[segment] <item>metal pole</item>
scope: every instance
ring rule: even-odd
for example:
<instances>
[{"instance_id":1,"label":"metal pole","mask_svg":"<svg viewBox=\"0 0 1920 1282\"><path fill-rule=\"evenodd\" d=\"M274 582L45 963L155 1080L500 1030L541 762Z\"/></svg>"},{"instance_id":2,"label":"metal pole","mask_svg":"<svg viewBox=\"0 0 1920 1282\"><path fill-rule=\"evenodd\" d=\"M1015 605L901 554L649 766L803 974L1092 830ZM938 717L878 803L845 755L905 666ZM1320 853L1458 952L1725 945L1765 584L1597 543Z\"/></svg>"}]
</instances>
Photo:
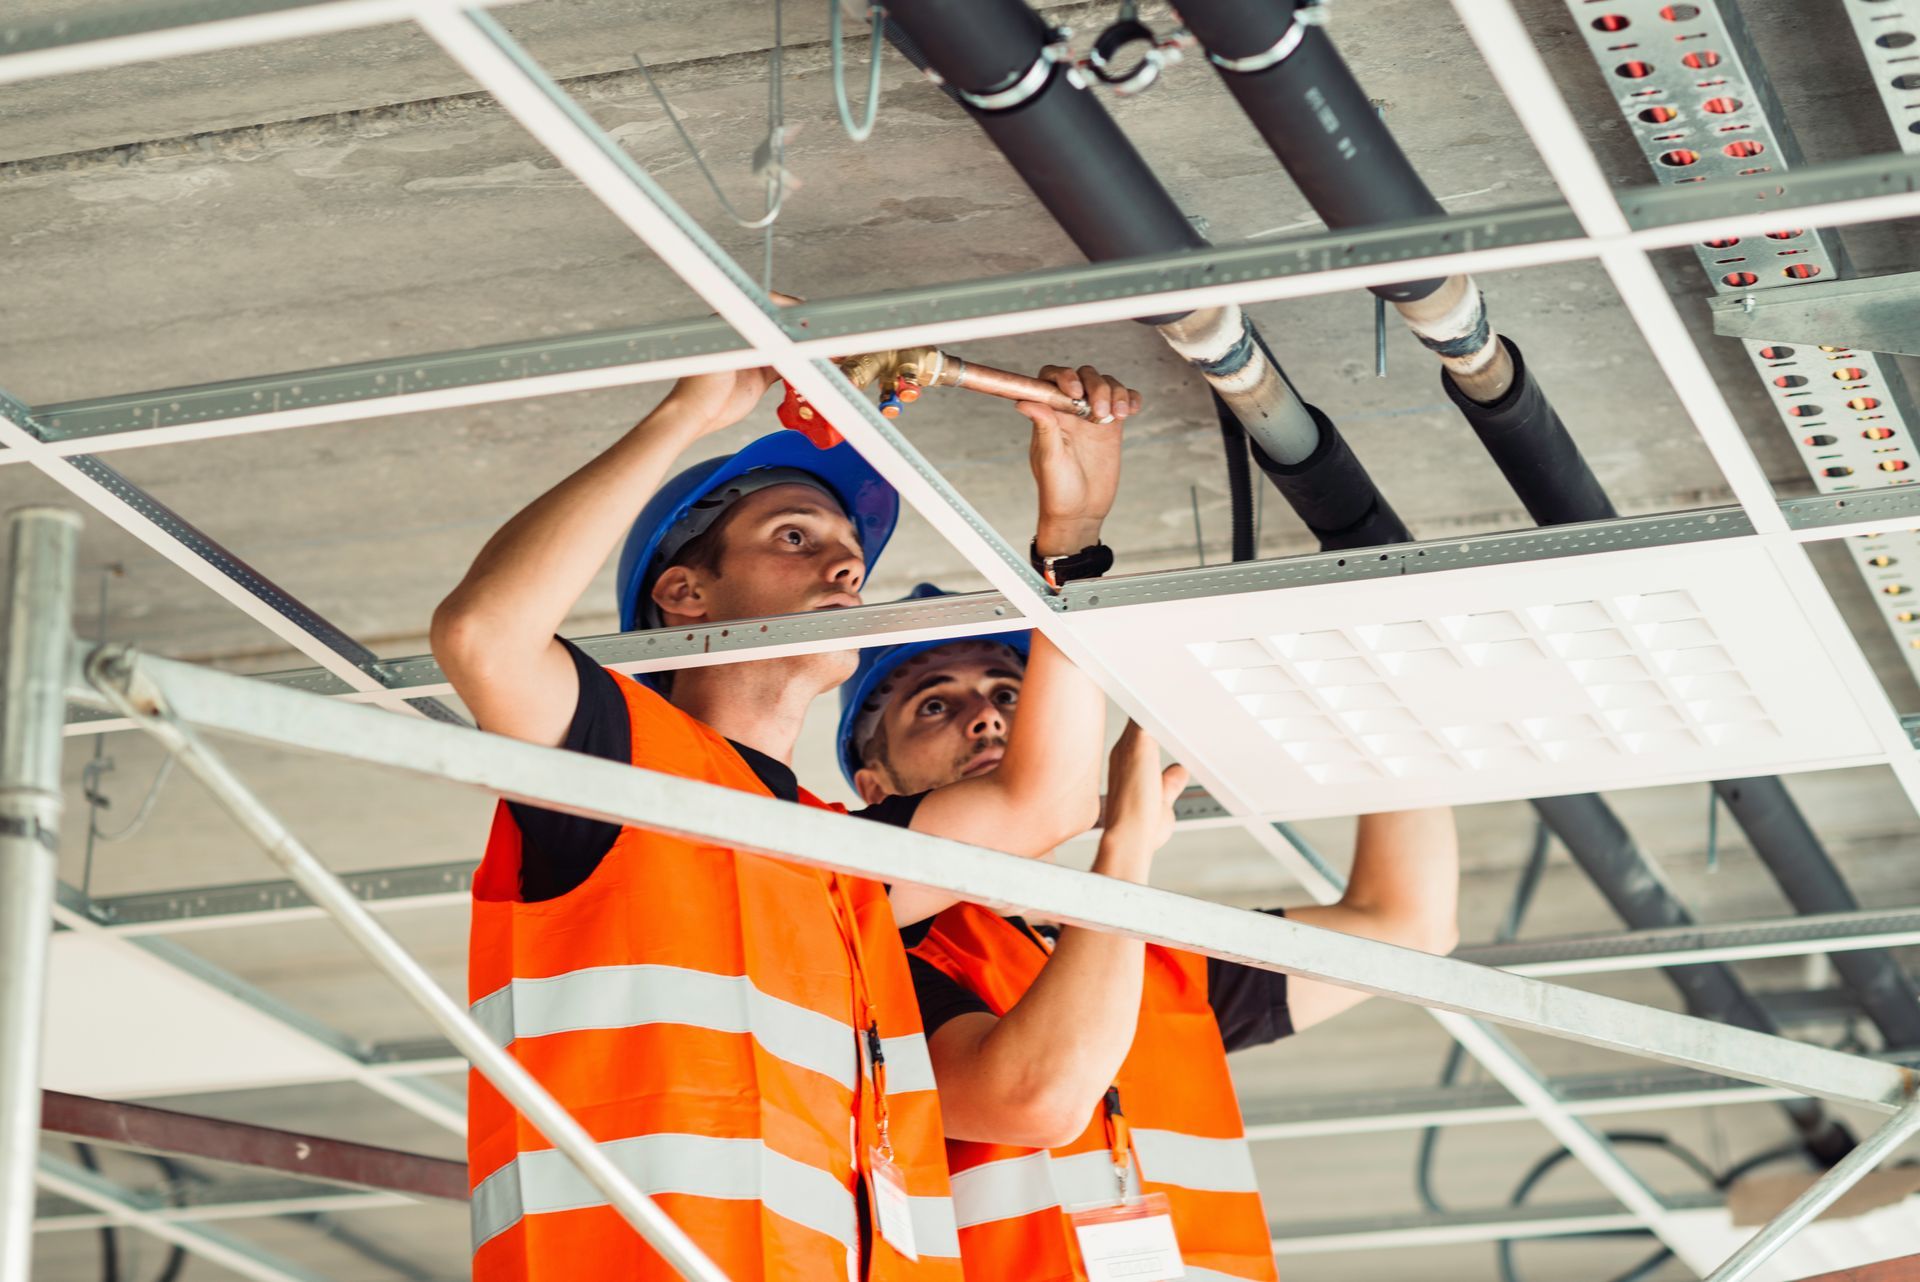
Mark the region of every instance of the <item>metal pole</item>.
<instances>
[{"instance_id":1,"label":"metal pole","mask_svg":"<svg viewBox=\"0 0 1920 1282\"><path fill-rule=\"evenodd\" d=\"M71 612L79 515L71 510L34 506L12 512L4 687L0 694L0 1282L26 1282L29 1272L39 1139L39 1084L50 917L57 876L58 828L62 810L61 769L67 669L72 645Z\"/></svg>"},{"instance_id":2,"label":"metal pole","mask_svg":"<svg viewBox=\"0 0 1920 1282\"><path fill-rule=\"evenodd\" d=\"M1907 1105L1806 1190L1795 1201L1740 1248L1711 1275L1707 1282L1740 1282L1772 1256L1795 1233L1809 1223L1920 1128L1920 1098Z\"/></svg>"},{"instance_id":3,"label":"metal pole","mask_svg":"<svg viewBox=\"0 0 1920 1282\"><path fill-rule=\"evenodd\" d=\"M341 756L579 815L662 831L868 877L932 887L1006 910L1050 915L1070 924L1109 929L1155 942L1479 1017L1602 1047L1894 1111L1909 1099L1911 1076L1901 1067L1334 932L911 832L889 829L689 780L267 685L256 680L141 655L139 697L188 725L306 752ZM365 910L329 875L324 880L358 914Z\"/></svg>"},{"instance_id":4,"label":"metal pole","mask_svg":"<svg viewBox=\"0 0 1920 1282\"><path fill-rule=\"evenodd\" d=\"M467 1011L456 1004L410 954L381 927L358 900L191 730L152 706L142 707L126 690L135 673L124 652L100 650L88 665L88 677L109 703L168 748L316 905L326 911L365 955L428 1015L461 1053L561 1152L639 1234L685 1278L698 1282L727 1282L726 1276L685 1231L612 1162L588 1133L525 1067L484 1032Z\"/></svg>"}]
</instances>

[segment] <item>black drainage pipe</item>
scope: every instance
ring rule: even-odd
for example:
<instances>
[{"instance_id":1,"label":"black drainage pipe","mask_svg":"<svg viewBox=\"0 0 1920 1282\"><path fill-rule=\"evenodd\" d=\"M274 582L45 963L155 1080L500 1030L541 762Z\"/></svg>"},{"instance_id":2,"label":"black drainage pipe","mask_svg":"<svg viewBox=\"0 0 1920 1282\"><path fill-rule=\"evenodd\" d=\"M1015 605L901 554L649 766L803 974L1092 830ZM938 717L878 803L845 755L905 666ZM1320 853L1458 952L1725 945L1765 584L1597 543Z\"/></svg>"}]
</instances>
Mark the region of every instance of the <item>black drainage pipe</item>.
<instances>
[{"instance_id":1,"label":"black drainage pipe","mask_svg":"<svg viewBox=\"0 0 1920 1282\"><path fill-rule=\"evenodd\" d=\"M889 35L911 62L939 78L949 93L969 112L1082 252L1097 261L1198 248L1207 243L1071 66L1057 56L1053 31L1021 0L898 0L889 7ZM1261 454L1303 478L1281 492L1289 497L1304 491L1366 495L1364 506L1389 510L1373 481L1324 415L1302 403L1260 337L1236 307L1148 318L1228 404Z\"/></svg>"},{"instance_id":2,"label":"black drainage pipe","mask_svg":"<svg viewBox=\"0 0 1920 1282\"><path fill-rule=\"evenodd\" d=\"M1520 349L1510 338L1501 337L1515 373L1507 393L1490 405L1475 402L1450 377L1442 377L1444 391L1459 409L1535 521L1541 526L1614 517L1615 509L1527 365Z\"/></svg>"},{"instance_id":3,"label":"black drainage pipe","mask_svg":"<svg viewBox=\"0 0 1920 1282\"><path fill-rule=\"evenodd\" d=\"M1717 781L1712 787L1746 833L1754 850L1771 871L1791 903L1802 915L1858 910L1859 903L1779 778L1762 777ZM1884 950L1856 950L1828 955L1844 982L1881 1033L1889 1050L1920 1046L1920 990Z\"/></svg>"},{"instance_id":4,"label":"black drainage pipe","mask_svg":"<svg viewBox=\"0 0 1920 1282\"><path fill-rule=\"evenodd\" d=\"M1695 920L1604 801L1594 793L1537 799L1532 805L1622 919L1635 930L1691 925ZM1692 1015L1775 1035L1779 1027L1723 962L1666 967L1664 973L1681 993ZM1796 1126L1810 1155L1829 1167L1854 1147L1854 1137L1813 1099L1783 1101L1782 1107Z\"/></svg>"}]
</instances>

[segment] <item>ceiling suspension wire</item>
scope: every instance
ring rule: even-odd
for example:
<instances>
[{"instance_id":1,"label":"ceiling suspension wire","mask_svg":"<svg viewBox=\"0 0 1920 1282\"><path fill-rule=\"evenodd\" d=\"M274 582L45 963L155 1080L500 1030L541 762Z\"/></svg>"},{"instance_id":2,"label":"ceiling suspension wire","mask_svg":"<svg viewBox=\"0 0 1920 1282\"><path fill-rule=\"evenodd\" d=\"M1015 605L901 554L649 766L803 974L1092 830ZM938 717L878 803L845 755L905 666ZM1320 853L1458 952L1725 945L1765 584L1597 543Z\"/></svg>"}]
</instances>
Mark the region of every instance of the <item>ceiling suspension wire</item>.
<instances>
[{"instance_id":1,"label":"ceiling suspension wire","mask_svg":"<svg viewBox=\"0 0 1920 1282\"><path fill-rule=\"evenodd\" d=\"M868 80L862 121L854 122L845 79L842 0L828 0L830 34L831 70L836 106L842 126L850 139L856 143L864 143L871 136L877 117L879 98L884 19L883 9L877 4L869 6L870 30Z\"/></svg>"},{"instance_id":2,"label":"ceiling suspension wire","mask_svg":"<svg viewBox=\"0 0 1920 1282\"><path fill-rule=\"evenodd\" d=\"M764 178L766 185L765 212L750 218L737 209L721 187L698 146L684 126L642 57L636 52L631 55L650 90L723 211L737 225L748 230L769 229L782 213L785 195L793 183L784 165L786 136L782 87L783 71L783 0L773 0L774 37L768 52L769 88L767 133L753 156L753 171ZM767 271L771 270L771 235L766 239Z\"/></svg>"}]
</instances>

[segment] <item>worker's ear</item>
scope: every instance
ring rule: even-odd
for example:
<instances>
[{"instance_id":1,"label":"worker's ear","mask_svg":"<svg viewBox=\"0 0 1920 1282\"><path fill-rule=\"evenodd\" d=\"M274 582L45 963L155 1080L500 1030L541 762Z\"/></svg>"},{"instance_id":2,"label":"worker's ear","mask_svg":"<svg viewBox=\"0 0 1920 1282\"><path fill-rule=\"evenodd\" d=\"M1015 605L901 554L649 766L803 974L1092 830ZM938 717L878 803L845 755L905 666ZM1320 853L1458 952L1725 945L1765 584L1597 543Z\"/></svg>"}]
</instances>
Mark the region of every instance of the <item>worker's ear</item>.
<instances>
[{"instance_id":1,"label":"worker's ear","mask_svg":"<svg viewBox=\"0 0 1920 1282\"><path fill-rule=\"evenodd\" d=\"M871 767L863 767L854 773L853 782L856 791L867 805L875 805L891 794L881 780L878 772Z\"/></svg>"},{"instance_id":2,"label":"worker's ear","mask_svg":"<svg viewBox=\"0 0 1920 1282\"><path fill-rule=\"evenodd\" d=\"M664 570L655 582L651 592L651 598L668 626L681 626L706 621L709 613L697 574L688 566L676 565Z\"/></svg>"}]
</instances>

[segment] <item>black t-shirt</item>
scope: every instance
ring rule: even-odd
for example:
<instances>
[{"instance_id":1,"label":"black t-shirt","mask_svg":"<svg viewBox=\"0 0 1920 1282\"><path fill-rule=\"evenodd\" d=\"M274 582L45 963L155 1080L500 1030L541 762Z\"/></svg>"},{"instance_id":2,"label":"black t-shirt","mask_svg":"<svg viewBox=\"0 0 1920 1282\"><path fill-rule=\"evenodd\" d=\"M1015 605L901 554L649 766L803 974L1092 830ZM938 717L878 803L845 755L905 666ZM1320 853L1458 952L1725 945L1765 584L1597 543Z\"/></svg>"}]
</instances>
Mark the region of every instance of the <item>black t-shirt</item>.
<instances>
[{"instance_id":1,"label":"black t-shirt","mask_svg":"<svg viewBox=\"0 0 1920 1282\"><path fill-rule=\"evenodd\" d=\"M1293 1033L1286 974L1208 957L1207 994L1227 1052L1235 1051L1274 1042ZM971 990L930 963L910 953L909 964L918 998L925 1035L931 1037L940 1026L961 1015L978 1012L991 1013L991 1007ZM904 827L909 826L923 795L890 798L862 812L863 817ZM910 950L924 940L933 922L929 919L903 929L903 941ZM1025 932L1023 919L1013 916L1006 919ZM1049 926L1038 930L1050 939L1058 932ZM1284 908L1262 910L1283 917Z\"/></svg>"},{"instance_id":2,"label":"black t-shirt","mask_svg":"<svg viewBox=\"0 0 1920 1282\"><path fill-rule=\"evenodd\" d=\"M507 803L522 834L521 895L526 903L558 898L584 883L611 849L621 829L619 824L576 816L516 802ZM569 641L560 638L576 665L580 695L562 748L622 763L631 762L631 722L626 699L613 675ZM748 746L728 740L774 797L791 802L798 801L798 782L791 767Z\"/></svg>"},{"instance_id":3,"label":"black t-shirt","mask_svg":"<svg viewBox=\"0 0 1920 1282\"><path fill-rule=\"evenodd\" d=\"M611 849L621 825L512 802L507 803L522 833L521 894L526 903L558 898L584 883ZM1269 1043L1292 1033L1285 974L1208 959L1208 994L1228 1051ZM564 638L560 639L576 665L580 693L563 748L622 763L631 761L631 725L626 699L613 675ZM991 1010L978 996L920 958L908 957L927 1036L945 1023L960 1014ZM729 741L772 794L786 801L798 800L798 783L792 768L754 749ZM853 814L903 828L910 825L923 795L890 798ZM909 949L921 941L932 925L930 919L901 932Z\"/></svg>"}]
</instances>

